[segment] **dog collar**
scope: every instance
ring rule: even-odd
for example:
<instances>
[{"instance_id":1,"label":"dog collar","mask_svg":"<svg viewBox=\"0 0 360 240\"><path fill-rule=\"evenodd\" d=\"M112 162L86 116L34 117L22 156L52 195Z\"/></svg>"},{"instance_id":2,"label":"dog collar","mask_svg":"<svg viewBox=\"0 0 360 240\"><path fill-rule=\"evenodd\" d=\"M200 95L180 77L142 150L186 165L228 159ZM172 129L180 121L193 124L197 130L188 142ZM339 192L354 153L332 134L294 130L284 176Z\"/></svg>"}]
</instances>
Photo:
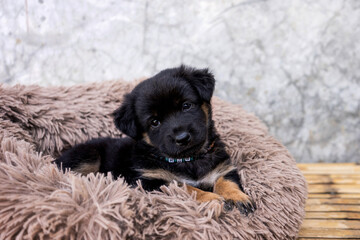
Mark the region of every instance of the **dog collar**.
<instances>
[{"instance_id":1,"label":"dog collar","mask_svg":"<svg viewBox=\"0 0 360 240\"><path fill-rule=\"evenodd\" d=\"M164 160L169 163L180 163L193 161L197 159L201 158L213 148L215 144L215 141L213 141L211 145L210 145L205 153L200 155L196 157L177 158L165 157L161 156L157 157L161 160Z\"/></svg>"},{"instance_id":2,"label":"dog collar","mask_svg":"<svg viewBox=\"0 0 360 240\"><path fill-rule=\"evenodd\" d=\"M194 160L194 158L193 157L181 158L170 158L166 157L164 158L165 160L166 161L170 163L174 163L189 162Z\"/></svg>"}]
</instances>

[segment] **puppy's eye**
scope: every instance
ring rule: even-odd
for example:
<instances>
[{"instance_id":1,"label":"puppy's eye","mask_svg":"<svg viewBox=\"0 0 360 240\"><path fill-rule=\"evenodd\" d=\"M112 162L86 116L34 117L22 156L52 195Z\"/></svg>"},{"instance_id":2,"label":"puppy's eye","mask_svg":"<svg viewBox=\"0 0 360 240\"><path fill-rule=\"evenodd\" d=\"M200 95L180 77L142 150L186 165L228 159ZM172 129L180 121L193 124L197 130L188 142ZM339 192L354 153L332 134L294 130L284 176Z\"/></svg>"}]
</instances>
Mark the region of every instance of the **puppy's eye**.
<instances>
[{"instance_id":1,"label":"puppy's eye","mask_svg":"<svg viewBox=\"0 0 360 240\"><path fill-rule=\"evenodd\" d=\"M187 111L187 110L191 109L192 105L192 104L188 102L184 102L182 106L183 111Z\"/></svg>"},{"instance_id":2,"label":"puppy's eye","mask_svg":"<svg viewBox=\"0 0 360 240\"><path fill-rule=\"evenodd\" d=\"M160 121L156 119L153 119L151 122L151 126L155 128L159 126L160 125Z\"/></svg>"}]
</instances>

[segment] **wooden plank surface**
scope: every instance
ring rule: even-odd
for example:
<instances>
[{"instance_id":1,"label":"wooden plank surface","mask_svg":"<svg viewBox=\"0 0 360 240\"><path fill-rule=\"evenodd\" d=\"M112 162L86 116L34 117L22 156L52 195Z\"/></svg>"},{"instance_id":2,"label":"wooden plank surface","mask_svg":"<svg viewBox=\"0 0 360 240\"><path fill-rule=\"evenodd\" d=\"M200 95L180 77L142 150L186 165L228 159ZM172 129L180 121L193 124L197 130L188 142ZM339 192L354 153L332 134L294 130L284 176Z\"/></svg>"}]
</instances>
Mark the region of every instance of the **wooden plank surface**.
<instances>
[{"instance_id":1,"label":"wooden plank surface","mask_svg":"<svg viewBox=\"0 0 360 240\"><path fill-rule=\"evenodd\" d=\"M355 220L359 220L360 218L360 213L346 212L307 212L305 217L305 221L308 219L340 219Z\"/></svg>"},{"instance_id":2,"label":"wooden plank surface","mask_svg":"<svg viewBox=\"0 0 360 240\"><path fill-rule=\"evenodd\" d=\"M352 175L350 179L349 176L350 175L342 174L326 174L320 175L312 174L309 174L305 175L306 179L309 184L360 184L360 175Z\"/></svg>"},{"instance_id":3,"label":"wooden plank surface","mask_svg":"<svg viewBox=\"0 0 360 240\"><path fill-rule=\"evenodd\" d=\"M346 163L344 164L298 164L298 166L303 173L308 183L309 194L306 206L306 215L302 227L300 231L298 240L325 239L329 240L340 239L360 239L360 165L353 163Z\"/></svg>"},{"instance_id":4,"label":"wooden plank surface","mask_svg":"<svg viewBox=\"0 0 360 240\"><path fill-rule=\"evenodd\" d=\"M327 205L341 205L345 204L349 205L353 204L356 205L360 205L360 198L321 198L315 199L317 198L310 198L312 199L307 199L307 205L322 205L320 204Z\"/></svg>"},{"instance_id":5,"label":"wooden plank surface","mask_svg":"<svg viewBox=\"0 0 360 240\"><path fill-rule=\"evenodd\" d=\"M344 194L334 193L330 194L318 193L320 194L314 193L309 193L308 195L308 199L324 199L322 198L329 199L339 199L337 198L344 199L349 199L351 198L360 199L360 194Z\"/></svg>"},{"instance_id":6,"label":"wooden plank surface","mask_svg":"<svg viewBox=\"0 0 360 240\"><path fill-rule=\"evenodd\" d=\"M360 220L347 220L339 219L341 220L333 219L329 219L331 220L325 219L308 219L303 223L302 227L305 228L318 228L337 229L355 229L359 228L360 224Z\"/></svg>"},{"instance_id":7,"label":"wooden plank surface","mask_svg":"<svg viewBox=\"0 0 360 240\"><path fill-rule=\"evenodd\" d=\"M329 193L333 194L340 193L345 193L349 194L354 193L360 193L360 191L359 184L309 184L308 186L309 188L308 189L309 193Z\"/></svg>"},{"instance_id":8,"label":"wooden plank surface","mask_svg":"<svg viewBox=\"0 0 360 240\"><path fill-rule=\"evenodd\" d=\"M302 237L307 238L305 237L318 238L325 238L344 239L356 239L360 238L360 230L337 229L321 228L307 228L302 230L301 238Z\"/></svg>"}]
</instances>

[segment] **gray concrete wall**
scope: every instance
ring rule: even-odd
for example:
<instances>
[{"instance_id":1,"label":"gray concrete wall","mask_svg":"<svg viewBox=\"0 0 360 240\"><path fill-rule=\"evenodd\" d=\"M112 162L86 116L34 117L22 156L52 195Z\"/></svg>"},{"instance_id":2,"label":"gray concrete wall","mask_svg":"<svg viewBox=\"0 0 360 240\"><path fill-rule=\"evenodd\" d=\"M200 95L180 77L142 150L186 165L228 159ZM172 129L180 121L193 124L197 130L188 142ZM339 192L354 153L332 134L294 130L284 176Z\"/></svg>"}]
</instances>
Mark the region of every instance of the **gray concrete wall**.
<instances>
[{"instance_id":1,"label":"gray concrete wall","mask_svg":"<svg viewBox=\"0 0 360 240\"><path fill-rule=\"evenodd\" d=\"M122 78L128 80L151 75L165 68L176 66L182 63L198 67L208 67L215 73L217 80L216 95L229 101L243 105L245 109L258 115L267 125L273 135L284 143L299 162L355 162L360 160L360 0L319 0L315 1L297 0L242 1L204 0L191 0L177 1L173 0L133 1L87 0L82 1L66 0L57 1L43 0L0 0L0 83L13 83L50 85L69 84Z\"/></svg>"}]
</instances>

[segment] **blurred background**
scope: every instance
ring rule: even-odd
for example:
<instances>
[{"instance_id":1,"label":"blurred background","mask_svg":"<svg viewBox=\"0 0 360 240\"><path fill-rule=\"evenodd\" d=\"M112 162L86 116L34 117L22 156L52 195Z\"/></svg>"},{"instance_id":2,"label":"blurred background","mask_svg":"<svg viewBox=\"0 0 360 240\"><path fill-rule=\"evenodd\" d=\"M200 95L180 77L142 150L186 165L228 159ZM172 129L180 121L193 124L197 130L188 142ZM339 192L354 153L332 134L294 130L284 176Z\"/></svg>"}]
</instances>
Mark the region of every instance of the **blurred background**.
<instances>
[{"instance_id":1,"label":"blurred background","mask_svg":"<svg viewBox=\"0 0 360 240\"><path fill-rule=\"evenodd\" d=\"M0 0L0 83L11 84L69 85L87 82L120 79L131 81L138 78L150 76L165 68L177 66L182 63L196 67L209 67L216 76L217 82L215 95L234 103L242 105L247 111L255 113L269 128L270 133L286 145L298 162L360 162L360 0L319 0L315 1L299 0L246 0L197 0L169 1L157 0L148 1L100 0Z\"/></svg>"}]
</instances>

